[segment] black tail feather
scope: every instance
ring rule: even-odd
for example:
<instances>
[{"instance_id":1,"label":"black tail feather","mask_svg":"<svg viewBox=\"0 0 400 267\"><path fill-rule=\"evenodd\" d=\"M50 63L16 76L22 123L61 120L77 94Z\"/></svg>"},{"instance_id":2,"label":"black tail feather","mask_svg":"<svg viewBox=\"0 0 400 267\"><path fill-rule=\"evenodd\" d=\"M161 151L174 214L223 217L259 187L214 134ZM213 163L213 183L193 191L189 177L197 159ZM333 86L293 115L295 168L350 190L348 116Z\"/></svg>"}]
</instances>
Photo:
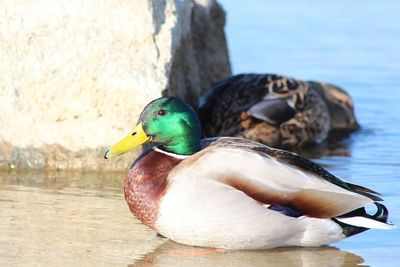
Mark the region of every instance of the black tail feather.
<instances>
[{"instance_id":1,"label":"black tail feather","mask_svg":"<svg viewBox=\"0 0 400 267\"><path fill-rule=\"evenodd\" d=\"M345 183L349 186L350 190L357 193L365 196L375 201L383 201L383 199L376 195L381 195L381 194L368 188L358 185L350 183Z\"/></svg>"},{"instance_id":2,"label":"black tail feather","mask_svg":"<svg viewBox=\"0 0 400 267\"><path fill-rule=\"evenodd\" d=\"M366 211L364 207L357 209L343 215L336 217L339 218L359 217L363 217L384 223L388 223L388 217L389 213L387 208L382 204L374 201L374 205L377 207L377 211L373 215L369 215ZM343 230L343 234L348 237L365 231L369 229L370 228L360 227L344 223L340 221L335 218L331 219L341 226Z\"/></svg>"}]
</instances>

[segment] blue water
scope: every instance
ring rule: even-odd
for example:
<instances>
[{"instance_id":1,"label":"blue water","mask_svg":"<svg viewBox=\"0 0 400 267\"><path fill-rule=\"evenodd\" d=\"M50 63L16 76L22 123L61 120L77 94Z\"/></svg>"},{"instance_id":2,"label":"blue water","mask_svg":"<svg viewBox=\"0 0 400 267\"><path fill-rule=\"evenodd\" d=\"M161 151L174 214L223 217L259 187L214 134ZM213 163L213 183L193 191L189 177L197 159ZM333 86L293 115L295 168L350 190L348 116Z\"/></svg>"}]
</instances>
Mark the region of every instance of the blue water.
<instances>
[{"instance_id":1,"label":"blue water","mask_svg":"<svg viewBox=\"0 0 400 267\"><path fill-rule=\"evenodd\" d=\"M400 226L400 18L400 1L293 1L257 1L219 0L228 14L226 30L232 66L234 74L254 72L261 73L276 73L309 80L318 80L332 83L346 89L354 99L357 116L363 128L350 137L335 144L342 153L332 153L326 151L314 159L339 176L381 192L390 211L391 221ZM372 230L336 244L338 248L352 252L363 258L366 264L373 266L400 266L400 229L391 230Z\"/></svg>"}]
</instances>

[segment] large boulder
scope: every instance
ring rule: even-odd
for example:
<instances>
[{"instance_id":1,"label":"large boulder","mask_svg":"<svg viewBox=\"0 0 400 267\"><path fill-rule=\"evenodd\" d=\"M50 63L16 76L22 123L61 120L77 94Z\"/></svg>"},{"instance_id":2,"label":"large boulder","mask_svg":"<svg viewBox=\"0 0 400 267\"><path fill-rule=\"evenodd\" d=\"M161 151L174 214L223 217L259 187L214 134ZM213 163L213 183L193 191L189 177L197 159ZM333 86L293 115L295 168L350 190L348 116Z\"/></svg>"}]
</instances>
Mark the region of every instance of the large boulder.
<instances>
[{"instance_id":1,"label":"large boulder","mask_svg":"<svg viewBox=\"0 0 400 267\"><path fill-rule=\"evenodd\" d=\"M122 137L132 129L140 112L148 101L163 95L177 95L194 104L199 96L214 82L231 74L224 31L225 13L215 0L164 0L89 1L73 0L51 1L23 1L3 1L0 5L2 21L0 28L0 161L0 169L23 168L115 170L126 169L134 154L105 162L101 155L104 148Z\"/></svg>"}]
</instances>

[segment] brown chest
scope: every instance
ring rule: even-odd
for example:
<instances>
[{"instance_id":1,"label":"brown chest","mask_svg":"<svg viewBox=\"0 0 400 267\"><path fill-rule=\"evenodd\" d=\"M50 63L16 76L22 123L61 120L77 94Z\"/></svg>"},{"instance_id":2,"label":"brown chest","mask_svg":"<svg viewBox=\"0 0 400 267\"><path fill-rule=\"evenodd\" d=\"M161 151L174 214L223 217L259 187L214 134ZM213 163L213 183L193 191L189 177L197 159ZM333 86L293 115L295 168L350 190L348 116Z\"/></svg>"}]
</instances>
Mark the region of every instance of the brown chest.
<instances>
[{"instance_id":1,"label":"brown chest","mask_svg":"<svg viewBox=\"0 0 400 267\"><path fill-rule=\"evenodd\" d=\"M142 156L134 163L125 179L124 191L125 195L125 199L132 213L141 221L146 225L154 229L159 209L159 204L160 200L168 188L168 174L181 160L155 151L151 151L145 155Z\"/></svg>"}]
</instances>

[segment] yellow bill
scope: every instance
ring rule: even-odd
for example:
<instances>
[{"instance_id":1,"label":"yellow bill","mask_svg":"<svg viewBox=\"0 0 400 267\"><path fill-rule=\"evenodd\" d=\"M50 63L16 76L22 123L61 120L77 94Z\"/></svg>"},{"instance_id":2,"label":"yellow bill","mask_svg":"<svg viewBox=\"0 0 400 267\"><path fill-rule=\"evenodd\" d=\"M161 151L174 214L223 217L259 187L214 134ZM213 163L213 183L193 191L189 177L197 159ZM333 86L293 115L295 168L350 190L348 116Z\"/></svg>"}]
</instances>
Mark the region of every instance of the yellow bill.
<instances>
[{"instance_id":1,"label":"yellow bill","mask_svg":"<svg viewBox=\"0 0 400 267\"><path fill-rule=\"evenodd\" d=\"M147 136L147 135L144 131L142 125L142 123L139 123L134 129L132 134L127 135L127 136L117 143L113 145L105 152L104 157L106 159L123 154L136 148L150 141L151 141L151 137Z\"/></svg>"}]
</instances>

